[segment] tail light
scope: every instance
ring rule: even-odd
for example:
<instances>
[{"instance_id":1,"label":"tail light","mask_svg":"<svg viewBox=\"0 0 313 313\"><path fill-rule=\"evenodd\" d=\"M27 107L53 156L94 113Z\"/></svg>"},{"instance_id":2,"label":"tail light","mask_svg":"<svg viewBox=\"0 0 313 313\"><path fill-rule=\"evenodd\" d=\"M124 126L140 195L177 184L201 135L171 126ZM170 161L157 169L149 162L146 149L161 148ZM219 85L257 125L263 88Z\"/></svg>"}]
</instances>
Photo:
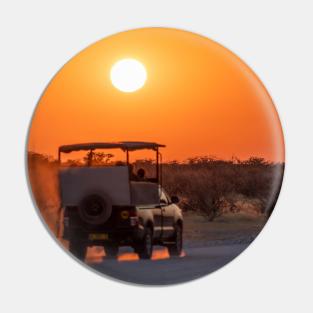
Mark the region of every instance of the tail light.
<instances>
[{"instance_id":1,"label":"tail light","mask_svg":"<svg viewBox=\"0 0 313 313\"><path fill-rule=\"evenodd\" d=\"M137 226L139 221L137 214L136 208L132 208L130 211L130 225L133 226Z\"/></svg>"},{"instance_id":2,"label":"tail light","mask_svg":"<svg viewBox=\"0 0 313 313\"><path fill-rule=\"evenodd\" d=\"M131 226L135 226L138 225L139 219L138 221L138 216L131 216L130 219L130 224Z\"/></svg>"},{"instance_id":3,"label":"tail light","mask_svg":"<svg viewBox=\"0 0 313 313\"><path fill-rule=\"evenodd\" d=\"M120 213L121 219L126 220L124 221L129 220L129 222L130 226L134 226L138 225L138 219L137 212L135 207L129 207L129 208L122 209Z\"/></svg>"},{"instance_id":4,"label":"tail light","mask_svg":"<svg viewBox=\"0 0 313 313\"><path fill-rule=\"evenodd\" d=\"M135 208L131 208L129 212L131 218L132 217L137 217L137 212Z\"/></svg>"},{"instance_id":5,"label":"tail light","mask_svg":"<svg viewBox=\"0 0 313 313\"><path fill-rule=\"evenodd\" d=\"M120 211L120 216L122 220L129 220L130 226L134 226L138 225L138 218L136 209L133 207L125 209L124 209Z\"/></svg>"},{"instance_id":6,"label":"tail light","mask_svg":"<svg viewBox=\"0 0 313 313\"><path fill-rule=\"evenodd\" d=\"M127 210L122 210L120 213L120 215L121 219L126 220L129 218L130 214L128 213L131 213Z\"/></svg>"}]
</instances>

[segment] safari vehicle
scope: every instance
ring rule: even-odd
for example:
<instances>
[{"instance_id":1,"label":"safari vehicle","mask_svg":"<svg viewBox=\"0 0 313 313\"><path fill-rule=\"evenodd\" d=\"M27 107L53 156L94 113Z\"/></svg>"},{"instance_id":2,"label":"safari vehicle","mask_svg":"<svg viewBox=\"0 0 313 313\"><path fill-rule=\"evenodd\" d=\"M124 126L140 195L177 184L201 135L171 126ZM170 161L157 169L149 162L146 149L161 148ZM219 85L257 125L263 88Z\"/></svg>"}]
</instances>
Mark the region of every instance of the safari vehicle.
<instances>
[{"instance_id":1,"label":"safari vehicle","mask_svg":"<svg viewBox=\"0 0 313 313\"><path fill-rule=\"evenodd\" d=\"M103 142L67 145L59 147L59 156L60 170L59 174L61 205L63 212L63 238L69 241L69 249L77 258L84 259L88 246L103 246L107 257L113 258L117 256L119 247L125 245L132 246L141 259L150 259L154 244L168 247L170 255L180 255L182 248L183 217L180 209L177 205L179 199L175 196L169 197L162 187L162 166L160 149L165 145L149 142L123 142L107 143ZM151 149L155 152L155 160L152 164L155 169L155 177L145 178L143 169L139 169L137 175L132 173L133 168L129 156L132 151ZM120 149L127 158L122 162L93 165L92 158L96 149ZM82 150L88 151L87 165L79 166L62 166L61 157L62 153L68 153Z\"/></svg>"}]
</instances>

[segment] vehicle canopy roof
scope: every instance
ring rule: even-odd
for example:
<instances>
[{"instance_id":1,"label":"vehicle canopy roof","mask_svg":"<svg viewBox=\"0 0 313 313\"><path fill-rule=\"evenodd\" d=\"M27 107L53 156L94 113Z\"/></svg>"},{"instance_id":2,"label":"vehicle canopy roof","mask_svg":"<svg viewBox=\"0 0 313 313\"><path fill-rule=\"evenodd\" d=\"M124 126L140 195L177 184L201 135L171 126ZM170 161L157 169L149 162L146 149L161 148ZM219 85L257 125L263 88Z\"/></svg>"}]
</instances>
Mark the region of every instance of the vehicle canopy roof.
<instances>
[{"instance_id":1,"label":"vehicle canopy roof","mask_svg":"<svg viewBox=\"0 0 313 313\"><path fill-rule=\"evenodd\" d=\"M128 141L124 141L122 142L102 142L86 143L67 145L63 145L59 147L59 152L65 153L69 153L73 151L87 150L102 149L121 149L124 151L130 151L147 149L156 150L160 147L165 147L165 145L160 144L153 142Z\"/></svg>"}]
</instances>

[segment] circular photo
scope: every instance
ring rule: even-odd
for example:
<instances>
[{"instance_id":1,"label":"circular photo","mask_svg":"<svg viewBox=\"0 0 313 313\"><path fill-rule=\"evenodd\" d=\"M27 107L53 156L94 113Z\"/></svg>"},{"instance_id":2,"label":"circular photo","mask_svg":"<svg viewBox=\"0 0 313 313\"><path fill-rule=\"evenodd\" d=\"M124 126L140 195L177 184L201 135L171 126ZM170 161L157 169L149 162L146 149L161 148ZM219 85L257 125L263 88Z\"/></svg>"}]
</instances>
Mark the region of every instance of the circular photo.
<instances>
[{"instance_id":1,"label":"circular photo","mask_svg":"<svg viewBox=\"0 0 313 313\"><path fill-rule=\"evenodd\" d=\"M27 145L27 161L29 185L38 210L49 231L74 258L96 272L126 282L149 285L166 285L186 282L216 271L231 261L247 248L260 232L272 213L280 191L284 170L284 141L280 121L274 105L264 86L250 68L234 54L214 41L190 32L166 28L144 28L119 33L99 41L77 54L59 70L42 94L31 121Z\"/></svg>"}]
</instances>

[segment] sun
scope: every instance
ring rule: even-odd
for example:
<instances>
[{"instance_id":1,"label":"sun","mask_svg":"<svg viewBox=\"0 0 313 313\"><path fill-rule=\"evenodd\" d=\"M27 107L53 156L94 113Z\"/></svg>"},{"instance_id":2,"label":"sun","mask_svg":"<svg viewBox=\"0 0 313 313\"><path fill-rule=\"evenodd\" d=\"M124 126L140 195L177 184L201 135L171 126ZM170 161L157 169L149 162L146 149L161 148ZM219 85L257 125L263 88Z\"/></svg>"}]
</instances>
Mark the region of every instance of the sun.
<instances>
[{"instance_id":1,"label":"sun","mask_svg":"<svg viewBox=\"0 0 313 313\"><path fill-rule=\"evenodd\" d=\"M133 92L143 87L147 79L147 74L145 66L140 62L137 59L123 59L115 63L112 67L110 73L110 78L112 83L114 87L123 92L127 92L128 93Z\"/></svg>"}]
</instances>

